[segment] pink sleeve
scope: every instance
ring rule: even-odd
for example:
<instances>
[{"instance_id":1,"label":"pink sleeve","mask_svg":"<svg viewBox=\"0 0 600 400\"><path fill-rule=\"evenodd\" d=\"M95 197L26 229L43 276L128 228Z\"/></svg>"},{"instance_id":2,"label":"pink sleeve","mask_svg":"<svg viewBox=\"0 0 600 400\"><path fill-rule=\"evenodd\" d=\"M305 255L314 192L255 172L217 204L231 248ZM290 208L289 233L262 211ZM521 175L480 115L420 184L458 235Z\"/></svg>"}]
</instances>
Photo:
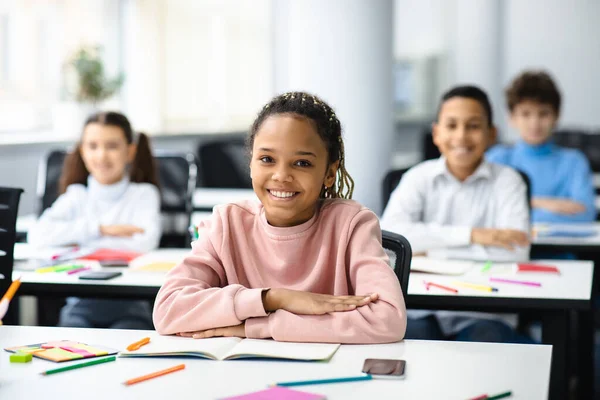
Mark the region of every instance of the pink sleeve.
<instances>
[{"instance_id":1,"label":"pink sleeve","mask_svg":"<svg viewBox=\"0 0 600 400\"><path fill-rule=\"evenodd\" d=\"M219 327L238 325L248 318L266 316L261 296L264 289L249 289L237 284L228 284L226 274L215 246L220 247L223 240L222 222L216 210L211 221L201 223L198 228L200 239L194 244L191 254L169 272L157 296L153 313L153 319L156 330L161 334L171 334L204 330Z\"/></svg>"},{"instance_id":2,"label":"pink sleeve","mask_svg":"<svg viewBox=\"0 0 600 400\"><path fill-rule=\"evenodd\" d=\"M362 210L354 217L350 225L348 247L346 253L349 276L354 292L349 294L365 295L378 292L380 300L352 311L334 313L323 315L296 315L280 309L267 317L253 318L246 321L246 336L253 338L271 338L280 341L321 342L365 344L395 342L403 339L406 328L406 308L398 280L393 270L387 262L387 257L381 245L381 232L377 218L370 210Z\"/></svg>"}]
</instances>

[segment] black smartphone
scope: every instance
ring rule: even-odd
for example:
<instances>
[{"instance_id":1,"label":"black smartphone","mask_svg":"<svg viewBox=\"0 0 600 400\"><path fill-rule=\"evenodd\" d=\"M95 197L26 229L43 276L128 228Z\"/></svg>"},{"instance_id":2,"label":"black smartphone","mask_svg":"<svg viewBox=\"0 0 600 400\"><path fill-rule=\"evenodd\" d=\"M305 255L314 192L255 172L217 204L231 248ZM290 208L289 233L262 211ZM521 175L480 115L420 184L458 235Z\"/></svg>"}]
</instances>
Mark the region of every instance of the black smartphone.
<instances>
[{"instance_id":1,"label":"black smartphone","mask_svg":"<svg viewBox=\"0 0 600 400\"><path fill-rule=\"evenodd\" d=\"M111 260L103 260L99 261L100 265L103 267L123 267L123 266L127 267L129 264L129 262L125 260L120 260L115 259Z\"/></svg>"},{"instance_id":2,"label":"black smartphone","mask_svg":"<svg viewBox=\"0 0 600 400\"><path fill-rule=\"evenodd\" d=\"M88 272L80 274L79 279L88 280L108 280L119 276L122 275L122 272L114 271L90 271L92 272Z\"/></svg>"},{"instance_id":3,"label":"black smartphone","mask_svg":"<svg viewBox=\"0 0 600 400\"><path fill-rule=\"evenodd\" d=\"M362 372L371 375L375 379L403 379L405 375L406 360L382 359L366 359L363 366Z\"/></svg>"}]
</instances>

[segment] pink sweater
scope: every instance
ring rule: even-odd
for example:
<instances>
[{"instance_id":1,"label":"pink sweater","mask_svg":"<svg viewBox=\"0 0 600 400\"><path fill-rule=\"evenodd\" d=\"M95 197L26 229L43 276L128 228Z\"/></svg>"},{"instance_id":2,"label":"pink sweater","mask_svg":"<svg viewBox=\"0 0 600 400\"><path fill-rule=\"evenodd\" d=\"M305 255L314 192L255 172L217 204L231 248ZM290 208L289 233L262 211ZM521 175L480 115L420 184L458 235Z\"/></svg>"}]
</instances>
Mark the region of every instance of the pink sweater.
<instances>
[{"instance_id":1,"label":"pink sweater","mask_svg":"<svg viewBox=\"0 0 600 400\"><path fill-rule=\"evenodd\" d=\"M282 341L350 343L381 343L398 341L403 338L406 326L406 310L398 280L381 245L381 233L378 220L373 212L351 200L326 200L312 219L301 225L282 228L268 225L262 204L255 202L245 202L215 207L211 220L200 224L198 241L194 244L191 254L169 272L156 300L153 317L156 330L163 335L237 325L246 320L245 333L248 338L271 338ZM282 310L266 315L260 294L267 288L283 288L335 295L365 295L376 292L380 295L377 301L350 311L319 315L298 315Z\"/></svg>"}]
</instances>

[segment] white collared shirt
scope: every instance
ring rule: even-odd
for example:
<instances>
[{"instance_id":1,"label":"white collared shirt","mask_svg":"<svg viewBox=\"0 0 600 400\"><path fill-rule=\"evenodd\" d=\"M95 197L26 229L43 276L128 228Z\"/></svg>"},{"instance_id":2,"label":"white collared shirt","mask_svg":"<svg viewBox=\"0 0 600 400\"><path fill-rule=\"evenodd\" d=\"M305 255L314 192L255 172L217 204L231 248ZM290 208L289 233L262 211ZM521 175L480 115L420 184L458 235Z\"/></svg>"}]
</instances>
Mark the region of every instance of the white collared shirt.
<instances>
[{"instance_id":1,"label":"white collared shirt","mask_svg":"<svg viewBox=\"0 0 600 400\"><path fill-rule=\"evenodd\" d=\"M447 167L445 157L426 161L412 168L404 174L400 183L393 193L381 219L381 228L398 233L406 237L411 245L413 253L426 252L429 257L488 261L523 261L529 258L529 245L511 251L498 247L484 246L471 243L471 232L474 227L487 228L512 229L529 232L529 209L526 186L518 172L508 167L483 161L471 176L462 182L452 175ZM434 312L445 335L456 333L473 322L473 318L500 319L514 328L516 324L516 315L445 311ZM419 318L432 314L432 311L408 310L409 318Z\"/></svg>"},{"instance_id":2,"label":"white collared shirt","mask_svg":"<svg viewBox=\"0 0 600 400\"><path fill-rule=\"evenodd\" d=\"M518 172L508 167L483 161L473 174L463 182L454 177L447 168L445 157L423 162L406 172L397 188L393 192L381 220L382 229L398 233L406 237L410 243L414 253L427 252L428 256L436 258L445 258L499 261L520 261L527 260L529 256L529 246L521 247L513 251L498 247L484 246L471 243L471 232L473 228L487 228L512 229L529 232L530 227L526 185Z\"/></svg>"}]
</instances>

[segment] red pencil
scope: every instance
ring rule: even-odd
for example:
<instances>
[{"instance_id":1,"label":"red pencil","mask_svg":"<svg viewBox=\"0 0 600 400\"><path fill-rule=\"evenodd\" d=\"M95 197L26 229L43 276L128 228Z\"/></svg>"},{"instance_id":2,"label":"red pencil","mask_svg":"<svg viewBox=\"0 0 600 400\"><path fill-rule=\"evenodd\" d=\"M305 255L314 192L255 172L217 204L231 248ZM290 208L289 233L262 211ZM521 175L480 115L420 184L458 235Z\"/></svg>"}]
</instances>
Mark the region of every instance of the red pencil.
<instances>
[{"instance_id":1,"label":"red pencil","mask_svg":"<svg viewBox=\"0 0 600 400\"><path fill-rule=\"evenodd\" d=\"M446 286L441 285L433 282L423 281L423 282L426 286L426 287L428 291L430 286L436 287L440 289L446 290L454 293L458 293L458 290L454 288Z\"/></svg>"}]
</instances>

